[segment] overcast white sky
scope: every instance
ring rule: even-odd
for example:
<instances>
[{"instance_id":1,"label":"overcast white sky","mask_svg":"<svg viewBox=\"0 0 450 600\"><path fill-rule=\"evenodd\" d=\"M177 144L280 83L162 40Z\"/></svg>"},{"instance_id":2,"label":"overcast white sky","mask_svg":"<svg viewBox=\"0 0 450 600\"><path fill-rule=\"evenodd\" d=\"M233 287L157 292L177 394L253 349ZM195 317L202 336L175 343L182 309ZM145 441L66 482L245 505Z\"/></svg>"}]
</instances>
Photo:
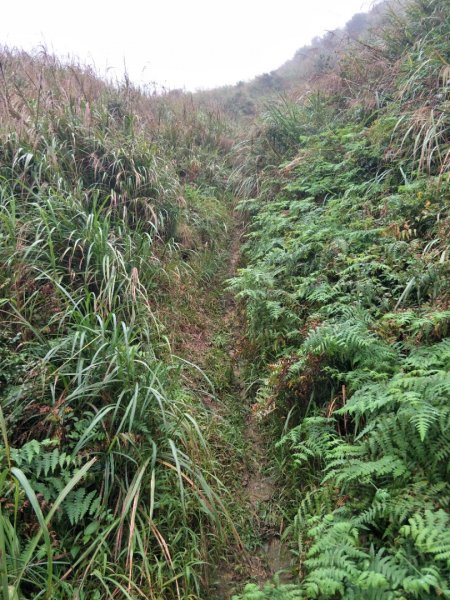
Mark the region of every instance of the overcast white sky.
<instances>
[{"instance_id":1,"label":"overcast white sky","mask_svg":"<svg viewBox=\"0 0 450 600\"><path fill-rule=\"evenodd\" d=\"M293 56L297 49L325 31L344 25L354 14L368 9L374 0L120 0L15 0L0 0L0 43L29 50L43 44L49 49L60 55L75 55L85 62L93 63L101 74L107 69L111 76L120 78L124 70L124 60L131 79L140 83L157 82L170 88L185 87L191 90L235 83L274 69Z\"/></svg>"}]
</instances>

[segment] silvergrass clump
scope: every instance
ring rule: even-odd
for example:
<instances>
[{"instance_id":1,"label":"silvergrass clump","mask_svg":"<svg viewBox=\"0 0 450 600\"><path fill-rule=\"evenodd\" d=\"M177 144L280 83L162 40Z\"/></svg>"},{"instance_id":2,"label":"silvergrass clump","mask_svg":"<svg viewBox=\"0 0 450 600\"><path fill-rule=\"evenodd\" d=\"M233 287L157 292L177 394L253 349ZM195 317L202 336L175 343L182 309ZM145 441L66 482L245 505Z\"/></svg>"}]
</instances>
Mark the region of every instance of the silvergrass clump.
<instances>
[{"instance_id":1,"label":"silvergrass clump","mask_svg":"<svg viewBox=\"0 0 450 600\"><path fill-rule=\"evenodd\" d=\"M217 143L225 127L217 110L188 106L186 98L151 97L127 85L110 86L78 64L64 65L45 53L37 56L2 49L1 56L2 100L0 112L0 288L1 424L3 442L1 452L0 563L3 598L201 598L207 564L233 529L221 497L223 493L207 438L207 412L199 398L183 386L181 375L187 364L173 357L158 314L171 291L171 281L189 270L189 252L213 249L223 214L208 197L217 191L202 192L200 187L219 185L225 168ZM198 242L194 249L180 232L183 225Z\"/></svg>"}]
</instances>

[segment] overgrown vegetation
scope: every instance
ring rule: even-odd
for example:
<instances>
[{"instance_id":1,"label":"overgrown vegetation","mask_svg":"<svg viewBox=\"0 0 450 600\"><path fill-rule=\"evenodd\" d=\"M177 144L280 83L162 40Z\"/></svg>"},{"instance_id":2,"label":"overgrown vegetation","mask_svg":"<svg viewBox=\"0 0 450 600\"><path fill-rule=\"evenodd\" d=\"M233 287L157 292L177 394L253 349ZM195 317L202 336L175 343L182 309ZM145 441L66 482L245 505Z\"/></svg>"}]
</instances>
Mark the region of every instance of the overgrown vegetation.
<instances>
[{"instance_id":1,"label":"overgrown vegetation","mask_svg":"<svg viewBox=\"0 0 450 600\"><path fill-rule=\"evenodd\" d=\"M173 355L169 342L176 333L162 326L172 295L196 268L196 278L206 277L224 239L227 207L223 195L225 126L216 107L196 107L187 99L145 97L127 84L115 90L75 65L64 67L51 57L35 57L4 51L2 58L3 89L0 167L0 287L1 425L2 431L1 468L0 561L2 598L196 598L205 586L204 570L231 532L209 439L212 421L199 396L183 382L193 366Z\"/></svg>"},{"instance_id":2,"label":"overgrown vegetation","mask_svg":"<svg viewBox=\"0 0 450 600\"><path fill-rule=\"evenodd\" d=\"M358 50L356 46L341 55L335 74L335 88L328 94L321 80L300 102L285 101L269 109L256 141L239 151L249 157L235 169L237 191L254 195L240 204L251 220L245 252L248 264L230 284L246 307L251 381L263 380L255 396L261 416L277 427L281 417L286 422L277 446L283 458L288 526L284 535L295 552L301 583L291 589L276 587L260 591L249 585L242 598L421 598L450 597L449 487L448 483L450 369L448 256L449 224L449 6L441 0L411 2L402 16L392 14L383 28Z\"/></svg>"},{"instance_id":3,"label":"overgrown vegetation","mask_svg":"<svg viewBox=\"0 0 450 600\"><path fill-rule=\"evenodd\" d=\"M177 92L160 95L146 94L127 81L112 86L76 64L64 65L44 53L34 56L4 48L0 53L0 583L3 600L142 598L204 599L217 597L221 582L212 581L227 563L240 572L227 590L247 576L243 600L311 598L379 599L450 598L449 457L450 337L449 237L450 85L449 8L446 0L412 0L401 6L383 2L368 16L356 16L343 31L327 36L279 70L248 85L191 96ZM245 438L246 421L255 414L260 418L278 475L276 500L245 501L245 472L252 446ZM291 582L266 582L246 566L262 535L252 526L262 515L243 515L258 507L293 553ZM228 285L240 304L246 331L231 350L229 341L239 327L221 285L229 270L231 230L247 227L242 267ZM237 348L246 364L247 391L254 408L240 407L242 387L234 372ZM240 224L231 223L232 193L240 198ZM283 92L257 116L260 100Z\"/></svg>"}]
</instances>

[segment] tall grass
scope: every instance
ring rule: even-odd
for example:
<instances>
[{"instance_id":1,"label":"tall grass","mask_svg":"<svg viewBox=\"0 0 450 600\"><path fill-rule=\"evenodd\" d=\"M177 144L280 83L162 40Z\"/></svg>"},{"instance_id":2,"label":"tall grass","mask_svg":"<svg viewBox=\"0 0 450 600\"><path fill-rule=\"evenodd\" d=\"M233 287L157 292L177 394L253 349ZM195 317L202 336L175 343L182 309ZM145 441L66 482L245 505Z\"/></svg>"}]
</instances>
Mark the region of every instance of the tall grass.
<instances>
[{"instance_id":1,"label":"tall grass","mask_svg":"<svg viewBox=\"0 0 450 600\"><path fill-rule=\"evenodd\" d=\"M1 58L0 161L0 354L2 363L0 403L2 410L0 549L1 582L3 598L200 598L205 584L205 567L230 531L215 465L207 439L208 415L199 398L181 384L186 364L174 357L158 315L170 298L171 282L190 270L185 251L193 250L179 229L199 240L196 251L214 248L221 210L204 212L202 187L209 185L207 195L218 193L225 171L219 140L226 128L217 109L188 105L187 98L152 98L127 85L110 86L79 65L63 65L49 55L32 56L3 49ZM187 181L197 192L184 199Z\"/></svg>"}]
</instances>

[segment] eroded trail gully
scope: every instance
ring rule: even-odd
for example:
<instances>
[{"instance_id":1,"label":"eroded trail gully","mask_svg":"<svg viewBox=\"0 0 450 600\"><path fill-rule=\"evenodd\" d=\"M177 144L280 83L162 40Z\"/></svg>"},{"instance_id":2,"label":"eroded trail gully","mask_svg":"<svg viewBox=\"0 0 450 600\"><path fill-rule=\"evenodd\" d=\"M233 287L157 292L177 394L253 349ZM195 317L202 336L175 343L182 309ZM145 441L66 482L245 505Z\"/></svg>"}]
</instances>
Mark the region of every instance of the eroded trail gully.
<instances>
[{"instance_id":1,"label":"eroded trail gully","mask_svg":"<svg viewBox=\"0 0 450 600\"><path fill-rule=\"evenodd\" d=\"M234 406L239 406L239 415L242 420L243 445L245 453L237 488L240 492L239 504L246 515L246 528L254 540L250 548L245 548L241 556L231 556L229 562L224 562L218 570L216 585L217 594L215 598L227 600L247 582L253 581L261 584L280 571L286 571L290 565L289 553L280 540L280 530L270 517L277 493L274 477L269 474L270 467L267 455L267 444L256 415L251 406L243 376L243 361L239 348L244 326L238 312L236 303L231 293L226 291L224 281L225 307L223 318L223 328L230 338L229 353L233 376ZM232 237L227 278L232 278L236 273L239 266L241 242L243 233L241 228L235 227Z\"/></svg>"},{"instance_id":2,"label":"eroded trail gully","mask_svg":"<svg viewBox=\"0 0 450 600\"><path fill-rule=\"evenodd\" d=\"M227 290L227 280L233 277L238 270L243 232L236 219L223 253L228 258L206 287L180 288L181 314L176 328L180 333L176 350L189 361L199 366L213 383L216 394L211 394L202 377L197 382L198 370L192 373L193 380L187 383L200 394L220 433L218 439L221 468L220 478L228 489L231 502L228 508L241 541L230 545L223 551L223 560L218 564L212 564L208 574L208 595L203 600L228 600L250 582L262 584L278 572L289 568L289 554L280 541L280 526L276 515L277 489L267 450L268 445L274 441L265 438L244 382L245 363L241 350L243 340L244 324L232 293Z\"/></svg>"}]
</instances>

